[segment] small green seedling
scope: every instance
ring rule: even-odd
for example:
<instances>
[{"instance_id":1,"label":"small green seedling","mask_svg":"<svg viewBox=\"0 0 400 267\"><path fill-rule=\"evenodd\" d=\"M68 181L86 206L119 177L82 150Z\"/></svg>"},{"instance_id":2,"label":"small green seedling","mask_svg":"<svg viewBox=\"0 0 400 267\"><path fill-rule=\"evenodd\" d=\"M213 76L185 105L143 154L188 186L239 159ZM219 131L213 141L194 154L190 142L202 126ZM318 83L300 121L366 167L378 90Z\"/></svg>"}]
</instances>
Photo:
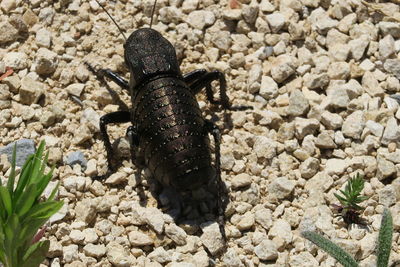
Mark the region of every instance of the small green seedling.
<instances>
[{"instance_id":1,"label":"small green seedling","mask_svg":"<svg viewBox=\"0 0 400 267\"><path fill-rule=\"evenodd\" d=\"M385 209L382 216L381 225L377 242L377 258L376 267L388 267L389 258L391 250L393 230L393 223L391 214L389 210ZM355 259L349 254L337 245L332 242L326 238L314 232L310 231L301 232L303 236L333 257L341 264L345 267L357 267L359 266Z\"/></svg>"},{"instance_id":2,"label":"small green seedling","mask_svg":"<svg viewBox=\"0 0 400 267\"><path fill-rule=\"evenodd\" d=\"M354 177L350 178L344 190L340 190L342 196L338 195L339 194L334 193L335 197L340 201L341 205L333 205L341 215L343 219L346 224L350 224L354 223L359 224L364 224L363 220L360 217L360 213L363 209L359 204L369 198L365 196L361 196L361 192L364 187L364 181L363 176L357 173Z\"/></svg>"},{"instance_id":3,"label":"small green seedling","mask_svg":"<svg viewBox=\"0 0 400 267\"><path fill-rule=\"evenodd\" d=\"M52 215L56 213L63 205L63 202L54 200L56 193L58 189L58 185L54 188L47 200L41 200L41 196L51 179L54 168L45 174L45 170L48 157L48 153L42 159L45 143L41 142L35 154L29 156L22 168L18 180L15 185L16 177L16 146L14 148L11 165L11 171L7 183L3 185L0 179L0 262L6 267L37 267L44 259L49 247L49 240L39 241L46 229L42 227Z\"/></svg>"}]
</instances>

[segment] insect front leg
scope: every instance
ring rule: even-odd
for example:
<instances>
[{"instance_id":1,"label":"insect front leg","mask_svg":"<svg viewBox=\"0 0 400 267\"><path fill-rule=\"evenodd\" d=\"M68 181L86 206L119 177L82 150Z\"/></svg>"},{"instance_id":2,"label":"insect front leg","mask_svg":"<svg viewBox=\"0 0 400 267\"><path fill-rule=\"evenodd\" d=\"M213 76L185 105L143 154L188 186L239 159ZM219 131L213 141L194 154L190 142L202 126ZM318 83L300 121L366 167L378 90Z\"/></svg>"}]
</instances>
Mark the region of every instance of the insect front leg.
<instances>
[{"instance_id":1,"label":"insect front leg","mask_svg":"<svg viewBox=\"0 0 400 267\"><path fill-rule=\"evenodd\" d=\"M116 160L109 137L107 133L107 125L113 123L124 123L129 122L131 121L130 116L130 112L126 111L118 111L110 113L109 113L105 115L100 118L100 130L107 154L107 159L109 167L110 170L115 171L120 163L114 161Z\"/></svg>"},{"instance_id":2,"label":"insect front leg","mask_svg":"<svg viewBox=\"0 0 400 267\"><path fill-rule=\"evenodd\" d=\"M120 86L120 87L124 89L129 90L129 85L128 81L127 81L118 74L114 72L109 69L97 69L89 64L90 63L85 62L84 64L88 67L89 70L95 74L98 78L103 79L103 77L106 77L110 79Z\"/></svg>"},{"instance_id":3,"label":"insect front leg","mask_svg":"<svg viewBox=\"0 0 400 267\"><path fill-rule=\"evenodd\" d=\"M243 110L251 108L250 106L231 106L229 99L226 93L226 80L224 74L221 72L216 70L209 72L204 69L199 69L201 70L196 70L191 72L184 75L184 80L189 86L194 94L196 94L201 91L204 87L206 90L206 95L211 104L221 105L224 109L233 110ZM219 81L220 89L220 100L215 100L214 98L211 83L214 81Z\"/></svg>"}]
</instances>

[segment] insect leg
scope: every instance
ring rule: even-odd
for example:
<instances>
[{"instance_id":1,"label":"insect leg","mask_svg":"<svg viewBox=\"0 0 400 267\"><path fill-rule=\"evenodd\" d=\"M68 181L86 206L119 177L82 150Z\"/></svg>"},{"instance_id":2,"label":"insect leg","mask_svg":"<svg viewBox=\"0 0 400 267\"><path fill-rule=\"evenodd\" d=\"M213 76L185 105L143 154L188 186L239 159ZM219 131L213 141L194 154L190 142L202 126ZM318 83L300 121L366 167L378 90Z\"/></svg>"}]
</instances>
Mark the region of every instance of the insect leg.
<instances>
[{"instance_id":1,"label":"insect leg","mask_svg":"<svg viewBox=\"0 0 400 267\"><path fill-rule=\"evenodd\" d=\"M192 83L196 81L205 74L207 73L207 70L203 69L198 69L185 74L183 76L184 81L190 86L192 85Z\"/></svg>"},{"instance_id":2,"label":"insect leg","mask_svg":"<svg viewBox=\"0 0 400 267\"><path fill-rule=\"evenodd\" d=\"M131 120L130 116L130 112L126 111L117 111L115 112L109 113L105 115L100 118L100 130L107 154L107 158L108 164L110 169L114 171L117 167L118 163L115 163L115 159L111 143L109 137L107 133L107 125L113 123L123 123L130 122Z\"/></svg>"},{"instance_id":3,"label":"insect leg","mask_svg":"<svg viewBox=\"0 0 400 267\"><path fill-rule=\"evenodd\" d=\"M226 80L224 74L221 72L216 70L214 71L208 72L204 70L196 70L198 71L193 71L189 73L184 76L185 81L189 81L188 83L193 93L196 94L203 88L207 89L206 90L206 95L211 104L221 105L224 109L233 110L245 110L253 107L248 106L231 106L229 99L226 93ZM211 84L214 81L219 81L220 87L220 100L214 100Z\"/></svg>"},{"instance_id":4,"label":"insect leg","mask_svg":"<svg viewBox=\"0 0 400 267\"><path fill-rule=\"evenodd\" d=\"M110 79L120 86L122 88L127 90L129 89L129 85L128 81L127 81L118 74L114 72L109 69L96 69L87 62L83 63L88 67L88 69L92 72L99 78L101 78L106 77Z\"/></svg>"},{"instance_id":5,"label":"insect leg","mask_svg":"<svg viewBox=\"0 0 400 267\"><path fill-rule=\"evenodd\" d=\"M205 126L208 133L212 134L215 142L215 164L217 184L217 190L218 194L217 198L218 204L217 203L218 209L218 221L223 238L226 240L226 235L224 227L225 223L224 215L224 211L227 205L227 197L228 193L225 185L221 178L220 161L220 148L221 138L220 129L212 122L208 120L205 120Z\"/></svg>"}]
</instances>

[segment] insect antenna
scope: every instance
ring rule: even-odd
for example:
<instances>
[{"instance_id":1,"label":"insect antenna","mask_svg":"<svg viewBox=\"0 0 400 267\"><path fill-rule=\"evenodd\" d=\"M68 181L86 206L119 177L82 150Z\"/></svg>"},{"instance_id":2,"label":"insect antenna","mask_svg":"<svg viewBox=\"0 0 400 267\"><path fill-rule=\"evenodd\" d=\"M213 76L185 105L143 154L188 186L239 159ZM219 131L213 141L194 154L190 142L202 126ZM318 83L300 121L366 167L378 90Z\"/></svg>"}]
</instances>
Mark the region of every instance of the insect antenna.
<instances>
[{"instance_id":1,"label":"insect antenna","mask_svg":"<svg viewBox=\"0 0 400 267\"><path fill-rule=\"evenodd\" d=\"M150 28L152 28L152 25L155 11L157 0L155 0L153 5L151 17Z\"/></svg>"},{"instance_id":2,"label":"insect antenna","mask_svg":"<svg viewBox=\"0 0 400 267\"><path fill-rule=\"evenodd\" d=\"M105 8L98 0L95 0L99 6L103 9L113 22L116 26L118 29L120 33L123 37L125 40L126 41L127 39L122 30L114 19L110 14Z\"/></svg>"}]
</instances>

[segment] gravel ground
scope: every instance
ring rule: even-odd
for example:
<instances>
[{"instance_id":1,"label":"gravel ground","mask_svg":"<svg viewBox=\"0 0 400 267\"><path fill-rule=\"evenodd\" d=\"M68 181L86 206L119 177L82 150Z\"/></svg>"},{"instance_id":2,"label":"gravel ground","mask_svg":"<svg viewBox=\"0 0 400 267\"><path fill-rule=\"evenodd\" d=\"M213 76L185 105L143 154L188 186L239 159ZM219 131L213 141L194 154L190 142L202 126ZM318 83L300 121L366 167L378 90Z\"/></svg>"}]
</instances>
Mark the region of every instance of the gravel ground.
<instances>
[{"instance_id":1,"label":"gravel ground","mask_svg":"<svg viewBox=\"0 0 400 267\"><path fill-rule=\"evenodd\" d=\"M48 257L43 266L213 266L337 266L336 261L300 236L302 230L313 230L322 232L356 257L362 266L375 266L375 242L380 225L381 214L386 205L392 211L395 231L390 262L400 261L400 177L400 152L399 103L390 96L400 92L400 9L398 0L373 3L356 0L168 0L158 0L153 27L174 44L184 73L201 68L224 71L228 84L228 94L233 104L252 105L254 110L225 112L210 105L202 93L197 97L206 117L215 120L223 131L221 150L222 177L229 191L230 202L226 210L226 251L216 216L196 214L203 220L178 222L156 204L151 179L140 181L136 167L126 158L129 150L124 137L127 125L109 126L112 139L116 141L124 165L104 182L94 181L93 176L104 174L107 167L105 150L99 134L99 117L120 108L105 87L84 65L85 60L98 67L105 67L129 77L124 61L124 40L110 19L95 1L2 0L0 6L0 75L11 69L15 72L0 81L0 145L5 146L21 138L28 151L41 140L46 140L51 162L57 165L52 186L61 181L59 196L66 203L60 212L53 217L45 237L51 241ZM364 194L370 198L362 204L365 208L362 217L366 219L368 227L353 225L349 227L332 211L331 204L338 203L333 194L343 187L348 178L358 172L366 176ZM102 1L127 36L137 28L149 26L153 0L139 1ZM127 105L131 97L111 81L108 85ZM9 163L6 156L0 156L1 177L8 177ZM146 206L139 205L139 190L142 186L147 200ZM184 215L191 219L197 212L189 209ZM160 195L161 201L168 202L167 195ZM193 194L206 195L207 189Z\"/></svg>"}]
</instances>

